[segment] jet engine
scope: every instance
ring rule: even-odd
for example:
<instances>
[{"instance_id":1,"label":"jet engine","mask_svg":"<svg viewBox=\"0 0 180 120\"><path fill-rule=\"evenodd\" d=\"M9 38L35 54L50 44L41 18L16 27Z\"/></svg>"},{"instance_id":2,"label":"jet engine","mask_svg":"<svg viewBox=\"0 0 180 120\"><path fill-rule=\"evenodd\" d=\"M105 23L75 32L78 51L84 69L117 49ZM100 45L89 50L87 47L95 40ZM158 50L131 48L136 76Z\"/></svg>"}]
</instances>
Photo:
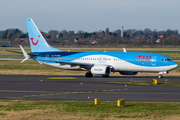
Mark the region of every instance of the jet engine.
<instances>
[{"instance_id":1,"label":"jet engine","mask_svg":"<svg viewBox=\"0 0 180 120\"><path fill-rule=\"evenodd\" d=\"M92 74L101 75L109 75L111 73L111 69L110 66L100 65L102 66L97 65L99 66L94 66L91 68L91 72Z\"/></svg>"},{"instance_id":2,"label":"jet engine","mask_svg":"<svg viewBox=\"0 0 180 120\"><path fill-rule=\"evenodd\" d=\"M120 71L122 72L118 72L122 75L135 75L139 73L137 72L130 72Z\"/></svg>"}]
</instances>

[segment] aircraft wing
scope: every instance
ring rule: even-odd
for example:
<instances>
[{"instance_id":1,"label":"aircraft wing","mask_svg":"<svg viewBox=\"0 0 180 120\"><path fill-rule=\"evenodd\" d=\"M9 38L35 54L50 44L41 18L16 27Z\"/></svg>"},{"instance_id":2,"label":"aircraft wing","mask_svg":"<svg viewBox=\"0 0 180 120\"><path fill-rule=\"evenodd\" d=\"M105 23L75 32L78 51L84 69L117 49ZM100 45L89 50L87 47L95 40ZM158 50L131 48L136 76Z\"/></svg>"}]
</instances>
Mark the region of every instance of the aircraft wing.
<instances>
[{"instance_id":1,"label":"aircraft wing","mask_svg":"<svg viewBox=\"0 0 180 120\"><path fill-rule=\"evenodd\" d=\"M3 50L6 51L15 53L24 54L21 52L13 51L9 50Z\"/></svg>"},{"instance_id":2,"label":"aircraft wing","mask_svg":"<svg viewBox=\"0 0 180 120\"><path fill-rule=\"evenodd\" d=\"M87 63L73 62L65 61L53 60L41 59L37 59L35 60L46 61L54 61L52 62L60 63L60 65L70 65L74 66L72 65L76 66L80 66L80 67L85 69L89 69L95 65L93 64Z\"/></svg>"},{"instance_id":3,"label":"aircraft wing","mask_svg":"<svg viewBox=\"0 0 180 120\"><path fill-rule=\"evenodd\" d=\"M3 50L6 51L15 53L22 54L24 53L22 52L20 52L8 50ZM39 56L38 54L27 53L28 55Z\"/></svg>"}]
</instances>

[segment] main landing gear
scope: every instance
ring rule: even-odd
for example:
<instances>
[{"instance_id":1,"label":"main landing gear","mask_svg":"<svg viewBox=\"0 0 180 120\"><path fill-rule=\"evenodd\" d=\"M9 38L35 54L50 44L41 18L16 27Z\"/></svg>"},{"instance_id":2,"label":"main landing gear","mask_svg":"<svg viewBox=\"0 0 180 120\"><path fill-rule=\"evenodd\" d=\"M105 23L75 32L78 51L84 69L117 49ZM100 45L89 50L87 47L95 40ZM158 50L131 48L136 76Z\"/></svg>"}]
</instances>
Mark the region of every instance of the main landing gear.
<instances>
[{"instance_id":1,"label":"main landing gear","mask_svg":"<svg viewBox=\"0 0 180 120\"><path fill-rule=\"evenodd\" d=\"M88 72L84 75L87 77L93 77L93 74L90 72ZM102 75L102 77L109 77L109 75Z\"/></svg>"},{"instance_id":2,"label":"main landing gear","mask_svg":"<svg viewBox=\"0 0 180 120\"><path fill-rule=\"evenodd\" d=\"M102 75L102 77L109 77L109 75Z\"/></svg>"},{"instance_id":3,"label":"main landing gear","mask_svg":"<svg viewBox=\"0 0 180 120\"><path fill-rule=\"evenodd\" d=\"M87 77L93 77L93 74L90 72L88 72L84 75Z\"/></svg>"}]
</instances>

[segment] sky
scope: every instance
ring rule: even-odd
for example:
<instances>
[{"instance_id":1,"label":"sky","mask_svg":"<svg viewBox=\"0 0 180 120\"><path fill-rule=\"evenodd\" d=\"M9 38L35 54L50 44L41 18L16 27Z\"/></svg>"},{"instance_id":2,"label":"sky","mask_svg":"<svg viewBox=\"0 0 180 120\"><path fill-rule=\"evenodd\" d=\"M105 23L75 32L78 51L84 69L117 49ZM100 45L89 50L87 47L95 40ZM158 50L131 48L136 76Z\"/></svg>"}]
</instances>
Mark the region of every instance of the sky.
<instances>
[{"instance_id":1,"label":"sky","mask_svg":"<svg viewBox=\"0 0 180 120\"><path fill-rule=\"evenodd\" d=\"M91 32L103 30L108 27L110 31L114 31L121 28L123 25L125 30L131 29L144 30L145 28L149 28L152 30L158 30L158 31L170 29L173 30L180 30L180 0L2 0L0 3L0 30L4 30L12 28L17 28L23 31L23 32L27 32L25 18L32 18L35 23L40 30L47 32L50 30L56 30L60 31L64 30L64 29L68 31L73 30L76 32L80 30Z\"/></svg>"}]
</instances>

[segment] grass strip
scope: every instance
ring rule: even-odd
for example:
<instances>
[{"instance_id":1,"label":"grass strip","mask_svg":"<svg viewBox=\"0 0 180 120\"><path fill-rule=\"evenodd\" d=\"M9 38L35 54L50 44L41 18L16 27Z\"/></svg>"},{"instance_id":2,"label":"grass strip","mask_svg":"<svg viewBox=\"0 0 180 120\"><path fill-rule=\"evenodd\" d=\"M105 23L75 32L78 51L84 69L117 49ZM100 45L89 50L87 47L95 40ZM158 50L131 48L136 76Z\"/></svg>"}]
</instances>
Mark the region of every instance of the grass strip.
<instances>
[{"instance_id":1,"label":"grass strip","mask_svg":"<svg viewBox=\"0 0 180 120\"><path fill-rule=\"evenodd\" d=\"M125 107L116 107L117 103L115 102L108 101L106 102L102 101L100 105L94 105L94 101L35 101L15 100L0 100L0 119L16 119L20 120L27 119L77 119L114 119L124 118L139 119L172 119L178 119L180 116L180 103L176 102L127 102Z\"/></svg>"}]
</instances>

